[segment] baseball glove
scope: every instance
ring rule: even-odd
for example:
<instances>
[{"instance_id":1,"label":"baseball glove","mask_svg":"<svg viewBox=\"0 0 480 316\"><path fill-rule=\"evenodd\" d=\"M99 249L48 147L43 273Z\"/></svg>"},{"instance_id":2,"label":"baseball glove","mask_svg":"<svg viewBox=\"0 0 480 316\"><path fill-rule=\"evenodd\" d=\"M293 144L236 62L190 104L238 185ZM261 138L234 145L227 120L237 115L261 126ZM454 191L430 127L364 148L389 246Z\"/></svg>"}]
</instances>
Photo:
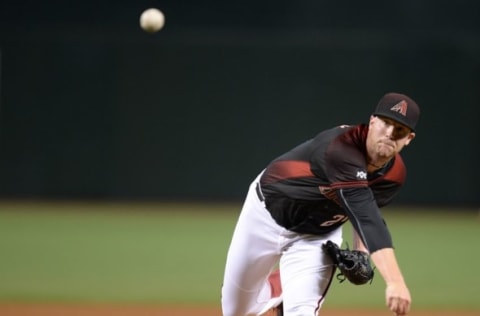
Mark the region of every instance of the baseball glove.
<instances>
[{"instance_id":1,"label":"baseball glove","mask_svg":"<svg viewBox=\"0 0 480 316\"><path fill-rule=\"evenodd\" d=\"M374 276L374 272L369 260L368 254L362 251L345 249L340 249L338 245L329 240L323 246L323 248L333 261L335 265L340 271L337 276L341 283L347 279L352 283L356 285L361 285L372 281Z\"/></svg>"}]
</instances>

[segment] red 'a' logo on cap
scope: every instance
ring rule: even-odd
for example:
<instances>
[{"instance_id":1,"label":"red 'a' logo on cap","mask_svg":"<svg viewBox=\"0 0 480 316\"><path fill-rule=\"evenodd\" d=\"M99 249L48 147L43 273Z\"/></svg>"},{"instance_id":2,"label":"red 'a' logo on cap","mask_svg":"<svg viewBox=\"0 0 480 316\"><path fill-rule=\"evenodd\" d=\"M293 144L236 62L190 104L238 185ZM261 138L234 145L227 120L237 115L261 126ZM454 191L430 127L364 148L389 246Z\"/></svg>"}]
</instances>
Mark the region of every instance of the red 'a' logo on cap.
<instances>
[{"instance_id":1,"label":"red 'a' logo on cap","mask_svg":"<svg viewBox=\"0 0 480 316\"><path fill-rule=\"evenodd\" d=\"M397 112L403 115L404 116L406 116L408 106L406 101L403 100L393 106L390 110Z\"/></svg>"}]
</instances>

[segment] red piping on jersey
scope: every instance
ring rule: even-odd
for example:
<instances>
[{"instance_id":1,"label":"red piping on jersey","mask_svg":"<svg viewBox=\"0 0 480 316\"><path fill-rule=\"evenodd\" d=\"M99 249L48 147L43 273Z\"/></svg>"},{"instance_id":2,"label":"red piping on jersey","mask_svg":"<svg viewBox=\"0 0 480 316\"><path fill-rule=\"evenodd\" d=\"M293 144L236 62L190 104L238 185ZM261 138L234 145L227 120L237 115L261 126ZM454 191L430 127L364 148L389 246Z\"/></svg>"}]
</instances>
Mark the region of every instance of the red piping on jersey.
<instances>
[{"instance_id":1,"label":"red piping on jersey","mask_svg":"<svg viewBox=\"0 0 480 316\"><path fill-rule=\"evenodd\" d=\"M306 161L299 161L287 160L285 161L279 161L275 162L269 166L262 183L267 184L283 180L292 178L309 177L315 177L310 168L310 163Z\"/></svg>"},{"instance_id":2,"label":"red piping on jersey","mask_svg":"<svg viewBox=\"0 0 480 316\"><path fill-rule=\"evenodd\" d=\"M330 185L330 188L335 189L356 187L364 187L368 186L368 182L365 180L361 180L363 181L358 181L340 182L334 183Z\"/></svg>"}]
</instances>

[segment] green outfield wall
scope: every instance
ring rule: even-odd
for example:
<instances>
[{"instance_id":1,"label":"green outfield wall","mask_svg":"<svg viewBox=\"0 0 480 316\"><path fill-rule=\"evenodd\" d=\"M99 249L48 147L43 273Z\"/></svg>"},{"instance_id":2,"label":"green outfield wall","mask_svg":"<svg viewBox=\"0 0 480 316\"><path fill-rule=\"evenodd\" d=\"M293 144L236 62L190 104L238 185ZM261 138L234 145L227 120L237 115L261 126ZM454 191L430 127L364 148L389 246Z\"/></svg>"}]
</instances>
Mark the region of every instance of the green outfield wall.
<instances>
[{"instance_id":1,"label":"green outfield wall","mask_svg":"<svg viewBox=\"0 0 480 316\"><path fill-rule=\"evenodd\" d=\"M56 4L52 1L29 3L26 10L17 2L4 0L0 6L0 198L35 198L187 200L236 200L242 198L250 182L270 160L323 129L338 125L366 122L378 99L388 91L406 92L421 104L422 114L415 141L403 152L408 168L408 184L396 201L403 204L463 205L478 207L480 200L479 178L480 58L480 4L473 1L457 1L454 6L442 1L405 1L401 3L370 5L368 11L359 2L345 9L342 4L323 1L306 1L297 6L268 1L238 6L234 4L209 5L195 1L162 1L151 3L111 1ZM144 33L138 26L138 16L147 5L164 9L167 23L161 32L153 35Z\"/></svg>"}]
</instances>

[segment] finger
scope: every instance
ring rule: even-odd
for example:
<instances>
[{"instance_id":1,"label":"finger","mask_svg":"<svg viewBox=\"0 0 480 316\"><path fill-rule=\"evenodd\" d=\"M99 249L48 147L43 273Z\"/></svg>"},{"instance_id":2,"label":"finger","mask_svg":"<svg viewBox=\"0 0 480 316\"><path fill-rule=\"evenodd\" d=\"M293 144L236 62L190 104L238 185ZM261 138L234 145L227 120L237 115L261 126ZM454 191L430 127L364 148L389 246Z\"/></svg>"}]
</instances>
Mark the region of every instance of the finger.
<instances>
[{"instance_id":1,"label":"finger","mask_svg":"<svg viewBox=\"0 0 480 316\"><path fill-rule=\"evenodd\" d=\"M389 309L397 316L404 315L404 308L402 300L399 298L391 298L389 302Z\"/></svg>"},{"instance_id":2,"label":"finger","mask_svg":"<svg viewBox=\"0 0 480 316\"><path fill-rule=\"evenodd\" d=\"M398 306L398 299L394 297L390 297L388 301L388 305L389 309L393 312L396 312L396 310Z\"/></svg>"},{"instance_id":3,"label":"finger","mask_svg":"<svg viewBox=\"0 0 480 316\"><path fill-rule=\"evenodd\" d=\"M396 306L392 306L392 308L394 308L393 312L397 315L396 316L406 315L408 313L410 304L409 303L408 301L404 300L398 299Z\"/></svg>"}]
</instances>

